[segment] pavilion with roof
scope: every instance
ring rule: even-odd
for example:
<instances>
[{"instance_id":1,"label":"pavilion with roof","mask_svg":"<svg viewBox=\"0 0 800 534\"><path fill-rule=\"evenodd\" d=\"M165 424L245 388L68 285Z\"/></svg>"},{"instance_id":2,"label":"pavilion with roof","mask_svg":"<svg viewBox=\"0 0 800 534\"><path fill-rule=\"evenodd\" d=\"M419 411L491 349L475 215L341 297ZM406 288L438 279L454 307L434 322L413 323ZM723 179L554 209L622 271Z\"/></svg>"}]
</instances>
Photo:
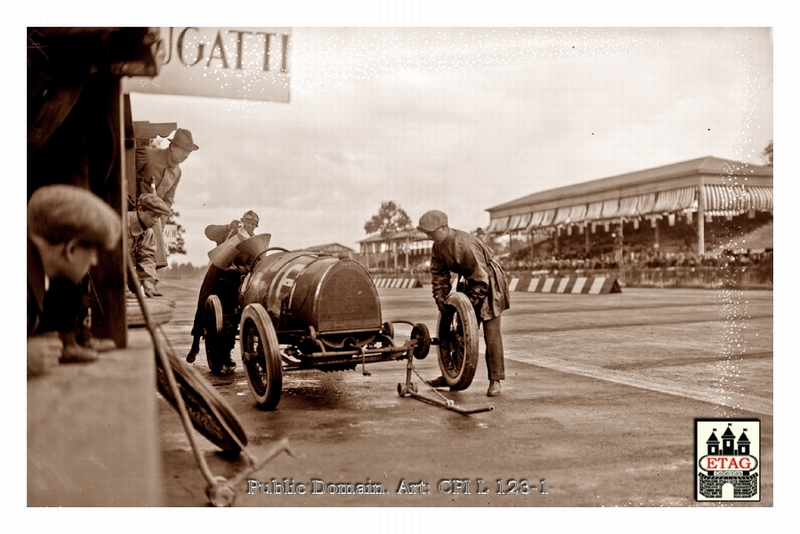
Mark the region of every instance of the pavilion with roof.
<instances>
[{"instance_id":1,"label":"pavilion with roof","mask_svg":"<svg viewBox=\"0 0 800 534\"><path fill-rule=\"evenodd\" d=\"M655 229L657 220L667 218L672 226L677 218L684 218L688 224L697 221L697 254L704 254L706 246L705 225L715 217L732 218L746 213L752 218L756 212L773 212L773 168L709 156L696 159L561 187L531 194L487 209L491 217L487 232L496 235L520 233L558 235L565 229L571 234L573 227L586 234L587 246L589 239L588 227L594 233L597 226L619 225L631 221L638 227L639 221L648 220Z\"/></svg>"}]
</instances>

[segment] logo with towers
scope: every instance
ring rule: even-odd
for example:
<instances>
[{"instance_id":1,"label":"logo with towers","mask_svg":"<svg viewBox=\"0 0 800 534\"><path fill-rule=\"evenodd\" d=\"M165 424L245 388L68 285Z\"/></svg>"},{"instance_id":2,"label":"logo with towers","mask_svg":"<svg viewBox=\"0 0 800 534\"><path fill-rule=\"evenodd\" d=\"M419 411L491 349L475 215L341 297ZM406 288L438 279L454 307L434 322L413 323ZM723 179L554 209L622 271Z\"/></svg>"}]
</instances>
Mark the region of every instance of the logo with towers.
<instances>
[{"instance_id":1,"label":"logo with towers","mask_svg":"<svg viewBox=\"0 0 800 534\"><path fill-rule=\"evenodd\" d=\"M760 501L760 471L759 467L760 441L760 420L699 420L695 421L695 452L696 458L695 497L696 501Z\"/></svg>"}]
</instances>

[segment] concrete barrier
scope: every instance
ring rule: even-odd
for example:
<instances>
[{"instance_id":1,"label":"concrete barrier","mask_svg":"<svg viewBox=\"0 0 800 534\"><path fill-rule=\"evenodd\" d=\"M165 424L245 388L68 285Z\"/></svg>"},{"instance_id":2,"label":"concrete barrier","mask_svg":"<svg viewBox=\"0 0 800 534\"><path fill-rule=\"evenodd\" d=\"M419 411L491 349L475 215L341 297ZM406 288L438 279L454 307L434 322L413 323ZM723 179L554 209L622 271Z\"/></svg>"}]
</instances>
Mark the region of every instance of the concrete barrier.
<instances>
[{"instance_id":1,"label":"concrete barrier","mask_svg":"<svg viewBox=\"0 0 800 534\"><path fill-rule=\"evenodd\" d=\"M379 277L373 278L376 288L417 288L422 287L422 284L418 278L414 277Z\"/></svg>"},{"instance_id":2,"label":"concrete barrier","mask_svg":"<svg viewBox=\"0 0 800 534\"><path fill-rule=\"evenodd\" d=\"M152 343L146 330L130 330L127 348L103 353L98 361L82 364L58 365L47 374L27 380L27 503L29 507L144 506L162 506L164 501L161 465L161 448L155 380L155 359Z\"/></svg>"},{"instance_id":3,"label":"concrete barrier","mask_svg":"<svg viewBox=\"0 0 800 534\"><path fill-rule=\"evenodd\" d=\"M621 289L616 278L607 276L579 276L575 275L561 276L533 276L529 274L521 274L517 276L511 276L509 282L509 291L514 292L523 292L573 294L597 294L620 293Z\"/></svg>"}]
</instances>

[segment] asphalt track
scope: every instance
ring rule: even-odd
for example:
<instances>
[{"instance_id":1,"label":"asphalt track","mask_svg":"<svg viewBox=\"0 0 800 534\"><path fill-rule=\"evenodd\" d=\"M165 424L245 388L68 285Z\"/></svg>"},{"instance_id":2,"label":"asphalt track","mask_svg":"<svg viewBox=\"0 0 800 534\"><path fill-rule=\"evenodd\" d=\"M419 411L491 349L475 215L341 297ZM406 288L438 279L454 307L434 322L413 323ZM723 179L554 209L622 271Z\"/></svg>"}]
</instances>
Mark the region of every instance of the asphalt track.
<instances>
[{"instance_id":1,"label":"asphalt track","mask_svg":"<svg viewBox=\"0 0 800 534\"><path fill-rule=\"evenodd\" d=\"M285 374L282 401L273 413L256 409L244 376L237 345L233 357L239 364L234 375L215 377L209 373L202 350L195 365L237 412L250 439L248 450L256 458L281 438L287 438L298 457L280 455L252 476L272 493L240 487L234 506L372 507L387 506L641 507L772 506L773 293L769 291L700 290L625 288L621 294L595 295L513 293L512 308L502 316L506 358L506 376L501 397L486 398L486 365L480 361L474 382L467 391L443 394L462 407L493 407L492 411L465 416L397 394L397 384L405 379L405 361L367 365L368 377L360 370L331 373L300 371ZM697 503L694 498L694 420L698 418L744 418L761 420L761 502L746 503ZM175 412L163 401L159 401L167 506L205 506L205 483L196 466ZM425 322L433 332L437 314L428 289L379 289L384 320ZM174 319L163 328L178 354L186 354L199 281L164 281L159 286L176 304ZM198 441L214 474L230 477L246 467L244 459L226 460L202 437ZM381 485L386 494L349 495L311 491L329 484ZM438 375L434 348L427 359L415 362L416 371L425 379ZM396 325L397 341L406 340L410 327ZM306 494L287 492L292 483L305 486ZM423 394L436 396L414 377ZM469 495L458 484L459 479L469 483ZM275 495L273 477L283 492Z\"/></svg>"}]
</instances>

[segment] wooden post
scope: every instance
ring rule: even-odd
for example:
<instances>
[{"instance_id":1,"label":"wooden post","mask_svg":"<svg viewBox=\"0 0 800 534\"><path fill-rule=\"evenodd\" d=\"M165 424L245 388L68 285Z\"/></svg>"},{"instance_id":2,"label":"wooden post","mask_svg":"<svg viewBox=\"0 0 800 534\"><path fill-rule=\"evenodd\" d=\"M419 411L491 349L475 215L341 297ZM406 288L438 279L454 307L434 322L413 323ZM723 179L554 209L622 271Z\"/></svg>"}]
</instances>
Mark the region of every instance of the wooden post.
<instances>
[{"instance_id":1,"label":"wooden post","mask_svg":"<svg viewBox=\"0 0 800 534\"><path fill-rule=\"evenodd\" d=\"M530 249L530 260L532 266L534 264L535 258L534 253L535 239L533 230L531 230L528 234Z\"/></svg>"},{"instance_id":2,"label":"wooden post","mask_svg":"<svg viewBox=\"0 0 800 534\"><path fill-rule=\"evenodd\" d=\"M584 229L585 239L585 252L587 256L590 254L590 241L588 223Z\"/></svg>"},{"instance_id":3,"label":"wooden post","mask_svg":"<svg viewBox=\"0 0 800 534\"><path fill-rule=\"evenodd\" d=\"M123 173L125 162L124 138L125 138L123 98L119 78L109 78L104 80L103 91L97 91L109 99L107 107L112 128L117 132L116 138L119 143L112 149L120 157L114 157L104 189L93 191L109 204L119 215L122 222L122 236L119 244L113 251L101 251L98 258L98 265L90 271L94 292L91 308L92 332L95 337L112 339L120 349L127 346L127 331L125 277L125 239L127 216L127 204Z\"/></svg>"},{"instance_id":4,"label":"wooden post","mask_svg":"<svg viewBox=\"0 0 800 534\"><path fill-rule=\"evenodd\" d=\"M555 227L554 232L554 245L555 254L556 258L558 258L560 254L560 247L559 240L558 238L560 234L560 229Z\"/></svg>"},{"instance_id":5,"label":"wooden post","mask_svg":"<svg viewBox=\"0 0 800 534\"><path fill-rule=\"evenodd\" d=\"M659 219L655 218L653 218L654 228L654 241L656 245L660 248L660 239L659 226L659 222L658 224Z\"/></svg>"}]
</instances>

